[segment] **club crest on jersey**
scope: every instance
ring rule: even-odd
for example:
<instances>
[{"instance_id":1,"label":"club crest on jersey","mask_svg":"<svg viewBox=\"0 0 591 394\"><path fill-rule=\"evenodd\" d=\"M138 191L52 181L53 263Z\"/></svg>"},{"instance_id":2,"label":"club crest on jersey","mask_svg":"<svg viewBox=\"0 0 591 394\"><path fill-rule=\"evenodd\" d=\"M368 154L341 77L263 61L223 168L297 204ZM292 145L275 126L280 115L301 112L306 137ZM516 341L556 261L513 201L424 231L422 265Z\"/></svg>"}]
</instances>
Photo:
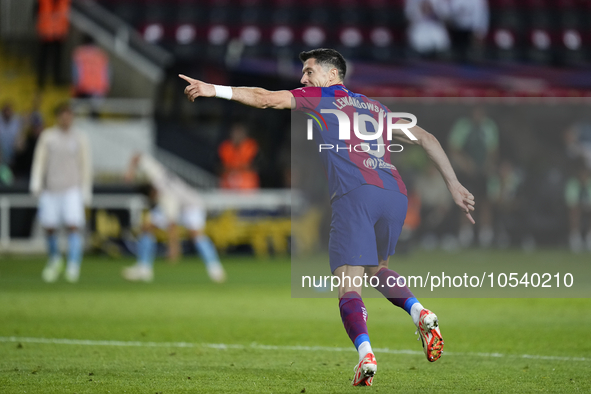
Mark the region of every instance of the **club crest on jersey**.
<instances>
[{"instance_id":1,"label":"club crest on jersey","mask_svg":"<svg viewBox=\"0 0 591 394\"><path fill-rule=\"evenodd\" d=\"M389 163L386 163L383 159L379 158L373 158L371 157L364 160L363 163L367 168L371 169L375 169L379 167L381 169L385 168L387 169L391 169L395 170L396 168L395 166Z\"/></svg>"},{"instance_id":2,"label":"club crest on jersey","mask_svg":"<svg viewBox=\"0 0 591 394\"><path fill-rule=\"evenodd\" d=\"M376 169L378 166L378 159L374 158L368 158L364 160L363 163L367 168L372 169Z\"/></svg>"}]
</instances>

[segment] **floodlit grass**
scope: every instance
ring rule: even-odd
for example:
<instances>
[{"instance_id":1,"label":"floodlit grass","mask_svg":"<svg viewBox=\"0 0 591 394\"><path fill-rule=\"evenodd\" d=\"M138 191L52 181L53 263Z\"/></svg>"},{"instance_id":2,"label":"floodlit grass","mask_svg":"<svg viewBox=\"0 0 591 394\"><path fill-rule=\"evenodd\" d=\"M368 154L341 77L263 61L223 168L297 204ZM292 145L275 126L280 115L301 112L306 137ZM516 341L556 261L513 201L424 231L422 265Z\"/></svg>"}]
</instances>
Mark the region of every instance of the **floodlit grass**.
<instances>
[{"instance_id":1,"label":"floodlit grass","mask_svg":"<svg viewBox=\"0 0 591 394\"><path fill-rule=\"evenodd\" d=\"M126 283L120 276L120 269L132 261L87 257L84 262L80 283L73 285L62 282L47 285L40 280L43 258L15 258L0 257L0 393L343 393L364 391L387 392L591 392L591 345L587 339L591 318L591 299L424 299L423 304L438 313L446 345L444 356L435 363L427 362L414 335L415 328L406 313L382 299L366 299L369 331L378 361L378 371L372 388L354 388L349 385L357 356L341 324L337 303L335 299L292 299L290 295L290 265L287 259L260 261L249 258L231 258L224 261L229 277L228 284L216 285L209 281L199 260L189 257L176 267L157 262L155 283L149 284ZM525 255L513 251L489 253L473 251L454 255L469 262L477 254L485 259L540 259L548 256L547 251ZM404 259L405 265L436 259L437 253L418 252Z\"/></svg>"}]
</instances>

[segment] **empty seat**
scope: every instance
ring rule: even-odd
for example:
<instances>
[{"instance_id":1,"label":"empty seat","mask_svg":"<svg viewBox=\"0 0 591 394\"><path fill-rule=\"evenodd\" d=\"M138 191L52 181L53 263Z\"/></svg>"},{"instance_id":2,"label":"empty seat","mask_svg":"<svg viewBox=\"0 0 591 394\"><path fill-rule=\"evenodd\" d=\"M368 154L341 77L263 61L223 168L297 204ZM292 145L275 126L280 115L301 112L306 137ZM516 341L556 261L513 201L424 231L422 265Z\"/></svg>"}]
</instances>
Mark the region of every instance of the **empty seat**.
<instances>
[{"instance_id":1,"label":"empty seat","mask_svg":"<svg viewBox=\"0 0 591 394\"><path fill-rule=\"evenodd\" d=\"M526 51L526 56L528 61L537 64L550 65L555 61L554 54L555 56L554 47L556 43L556 38L553 31L545 29L533 29L527 32Z\"/></svg>"},{"instance_id":2,"label":"empty seat","mask_svg":"<svg viewBox=\"0 0 591 394\"><path fill-rule=\"evenodd\" d=\"M487 36L486 41L487 48L486 50L488 58L504 62L516 62L522 59L521 51L523 48L522 37L517 31L506 28L497 28L492 30L491 30Z\"/></svg>"},{"instance_id":3,"label":"empty seat","mask_svg":"<svg viewBox=\"0 0 591 394\"><path fill-rule=\"evenodd\" d=\"M579 67L588 67L591 63L591 31L585 31L573 29L562 29L557 45L558 49L558 59L561 65Z\"/></svg>"}]
</instances>

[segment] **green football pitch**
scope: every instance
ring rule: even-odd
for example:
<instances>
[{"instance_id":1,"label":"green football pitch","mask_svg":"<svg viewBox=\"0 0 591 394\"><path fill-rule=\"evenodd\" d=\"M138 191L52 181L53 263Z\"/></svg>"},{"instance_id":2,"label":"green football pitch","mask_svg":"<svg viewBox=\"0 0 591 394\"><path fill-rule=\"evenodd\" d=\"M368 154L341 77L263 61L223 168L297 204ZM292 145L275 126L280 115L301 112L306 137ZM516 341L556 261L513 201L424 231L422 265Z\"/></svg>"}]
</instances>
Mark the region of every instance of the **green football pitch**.
<instances>
[{"instance_id":1,"label":"green football pitch","mask_svg":"<svg viewBox=\"0 0 591 394\"><path fill-rule=\"evenodd\" d=\"M65 283L45 284L40 279L44 258L0 257L0 393L330 393L369 392L591 392L591 342L589 338L591 323L591 299L423 299L423 304L438 314L445 343L444 356L435 363L428 363L414 334L415 328L407 314L383 299L366 299L369 331L378 363L378 371L372 388L350 387L357 355L343 328L336 299L291 299L289 259L274 259L259 261L249 257L224 259L229 279L224 285L215 285L207 279L203 266L197 258L187 258L175 266L157 261L155 283L126 283L120 276L120 269L133 261L93 257L85 258L80 282L75 285ZM490 259L542 259L546 251L528 254L508 251L492 253ZM406 258L404 264L418 264L438 259L439 253L417 252ZM471 260L475 255L488 256L485 252L472 251L455 254L453 258ZM578 257L589 264L590 257Z\"/></svg>"}]
</instances>

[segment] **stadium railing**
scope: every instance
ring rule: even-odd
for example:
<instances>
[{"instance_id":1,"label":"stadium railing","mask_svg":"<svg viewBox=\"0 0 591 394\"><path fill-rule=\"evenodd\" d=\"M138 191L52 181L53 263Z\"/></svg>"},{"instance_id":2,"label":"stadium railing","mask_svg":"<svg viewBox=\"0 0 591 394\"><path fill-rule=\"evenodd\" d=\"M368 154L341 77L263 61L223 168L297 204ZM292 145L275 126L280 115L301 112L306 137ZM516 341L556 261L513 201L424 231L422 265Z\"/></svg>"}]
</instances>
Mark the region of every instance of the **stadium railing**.
<instances>
[{"instance_id":1,"label":"stadium railing","mask_svg":"<svg viewBox=\"0 0 591 394\"><path fill-rule=\"evenodd\" d=\"M213 216L231 211L256 212L251 217L251 221L264 217L264 212L271 213L282 212L283 216L289 218L291 210L300 210L305 204L302 196L288 189L280 190L261 190L249 192L245 192L214 190L200 193L209 214ZM11 238L11 213L15 209L37 209L37 199L29 194L0 194L0 253L42 253L45 248L42 231L36 219L34 223L30 238ZM136 228L140 226L144 210L149 207L147 199L143 195L135 193L125 194L94 194L92 202L88 208L96 212L100 210L123 210L129 212L129 227Z\"/></svg>"}]
</instances>

